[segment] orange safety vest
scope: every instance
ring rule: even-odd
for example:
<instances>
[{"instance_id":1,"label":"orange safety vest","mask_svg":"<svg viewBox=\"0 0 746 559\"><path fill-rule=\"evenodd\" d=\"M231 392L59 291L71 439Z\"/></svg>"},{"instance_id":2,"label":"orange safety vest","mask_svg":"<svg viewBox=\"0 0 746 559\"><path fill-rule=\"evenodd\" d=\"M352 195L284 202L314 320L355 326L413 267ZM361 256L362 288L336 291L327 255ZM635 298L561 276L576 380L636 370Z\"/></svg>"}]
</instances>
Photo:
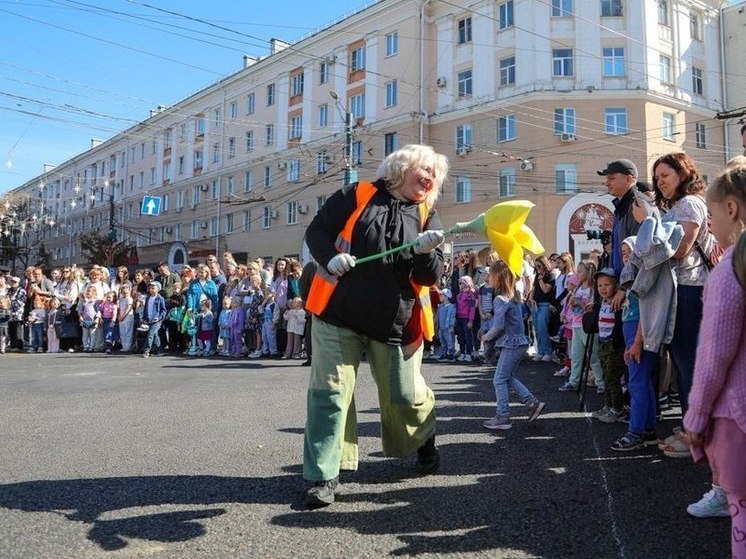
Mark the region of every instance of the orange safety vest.
<instances>
[{"instance_id":1,"label":"orange safety vest","mask_svg":"<svg viewBox=\"0 0 746 559\"><path fill-rule=\"evenodd\" d=\"M312 281L305 308L315 315L320 316L326 307L338 283L338 277L331 274L320 264ZM373 183L360 181L356 189L356 198L357 206L348 219L343 229L339 234L335 242L335 247L338 252L350 252L351 246L353 229L361 214L372 198L377 190ZM416 306L419 306L422 335L426 340L431 341L434 335L434 319L429 294L429 287L417 284L410 277L410 282L417 296ZM424 228L429 212L428 206L421 202L419 208L422 228Z\"/></svg>"}]
</instances>

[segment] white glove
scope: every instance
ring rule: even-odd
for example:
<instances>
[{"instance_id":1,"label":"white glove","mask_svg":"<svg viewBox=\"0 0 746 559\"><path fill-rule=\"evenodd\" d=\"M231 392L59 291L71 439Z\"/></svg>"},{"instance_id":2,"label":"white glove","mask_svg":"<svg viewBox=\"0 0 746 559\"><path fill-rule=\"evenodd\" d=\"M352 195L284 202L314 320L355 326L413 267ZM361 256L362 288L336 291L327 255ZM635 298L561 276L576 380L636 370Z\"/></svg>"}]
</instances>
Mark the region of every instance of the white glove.
<instances>
[{"instance_id":1,"label":"white glove","mask_svg":"<svg viewBox=\"0 0 746 559\"><path fill-rule=\"evenodd\" d=\"M444 235L442 230L430 230L420 233L418 236L417 243L414 247L414 252L417 254L423 254L428 253L434 250L444 242Z\"/></svg>"},{"instance_id":2,"label":"white glove","mask_svg":"<svg viewBox=\"0 0 746 559\"><path fill-rule=\"evenodd\" d=\"M339 277L350 271L355 265L355 258L347 253L340 253L331 258L326 267L329 272Z\"/></svg>"}]
</instances>

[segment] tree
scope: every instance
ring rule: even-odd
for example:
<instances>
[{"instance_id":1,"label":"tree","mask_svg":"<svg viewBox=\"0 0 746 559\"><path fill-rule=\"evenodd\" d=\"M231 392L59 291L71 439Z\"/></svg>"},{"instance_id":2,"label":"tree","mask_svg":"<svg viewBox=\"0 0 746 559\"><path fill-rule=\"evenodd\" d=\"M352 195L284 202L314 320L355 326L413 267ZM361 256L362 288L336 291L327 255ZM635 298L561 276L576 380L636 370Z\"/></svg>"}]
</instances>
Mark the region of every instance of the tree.
<instances>
[{"instance_id":1,"label":"tree","mask_svg":"<svg viewBox=\"0 0 746 559\"><path fill-rule=\"evenodd\" d=\"M115 267L128 264L129 260L128 256L133 246L123 242L112 241L107 234L102 233L98 231L94 231L85 233L81 236L81 244L82 252L86 259L89 265L97 264L109 267Z\"/></svg>"}]
</instances>

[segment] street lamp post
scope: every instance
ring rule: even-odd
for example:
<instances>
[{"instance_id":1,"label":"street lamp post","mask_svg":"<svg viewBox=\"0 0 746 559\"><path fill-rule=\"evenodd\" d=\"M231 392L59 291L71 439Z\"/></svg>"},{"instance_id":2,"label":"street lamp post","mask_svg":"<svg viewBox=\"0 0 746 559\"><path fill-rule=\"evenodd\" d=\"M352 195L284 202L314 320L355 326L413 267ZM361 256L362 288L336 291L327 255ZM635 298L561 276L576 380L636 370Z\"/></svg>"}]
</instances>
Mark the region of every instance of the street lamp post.
<instances>
[{"instance_id":1,"label":"street lamp post","mask_svg":"<svg viewBox=\"0 0 746 559\"><path fill-rule=\"evenodd\" d=\"M346 185L352 183L352 141L353 137L352 132L352 114L342 103L336 91L332 90L330 92L330 97L334 100L338 110L344 114L345 130L345 167L344 184Z\"/></svg>"}]
</instances>

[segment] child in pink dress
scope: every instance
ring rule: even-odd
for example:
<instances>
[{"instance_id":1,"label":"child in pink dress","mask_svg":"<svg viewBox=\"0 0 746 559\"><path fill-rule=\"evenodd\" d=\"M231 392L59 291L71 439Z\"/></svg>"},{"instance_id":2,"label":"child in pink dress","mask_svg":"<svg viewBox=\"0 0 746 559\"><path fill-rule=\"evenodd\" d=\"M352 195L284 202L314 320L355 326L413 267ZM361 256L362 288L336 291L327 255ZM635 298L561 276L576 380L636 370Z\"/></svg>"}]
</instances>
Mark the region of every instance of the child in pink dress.
<instances>
[{"instance_id":1,"label":"child in pink dress","mask_svg":"<svg viewBox=\"0 0 746 559\"><path fill-rule=\"evenodd\" d=\"M746 157L740 157L731 161L707 192L707 203L711 218L711 230L720 245L726 248L719 263L714 267L705 284L703 312L692 387L689 397L689 408L684 419L684 426L690 438L692 456L697 461L707 460L712 470L713 478L713 492L727 496L732 527L731 554L734 559L746 559L746 350L746 274L746 236L743 231L746 220Z\"/></svg>"}]
</instances>

